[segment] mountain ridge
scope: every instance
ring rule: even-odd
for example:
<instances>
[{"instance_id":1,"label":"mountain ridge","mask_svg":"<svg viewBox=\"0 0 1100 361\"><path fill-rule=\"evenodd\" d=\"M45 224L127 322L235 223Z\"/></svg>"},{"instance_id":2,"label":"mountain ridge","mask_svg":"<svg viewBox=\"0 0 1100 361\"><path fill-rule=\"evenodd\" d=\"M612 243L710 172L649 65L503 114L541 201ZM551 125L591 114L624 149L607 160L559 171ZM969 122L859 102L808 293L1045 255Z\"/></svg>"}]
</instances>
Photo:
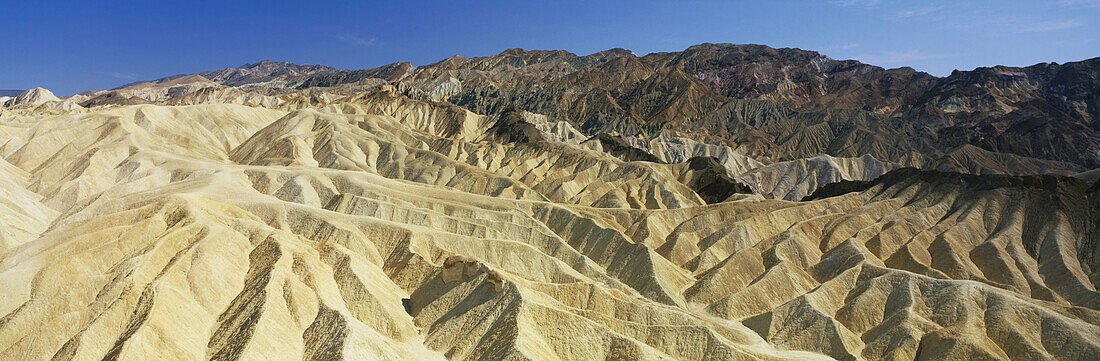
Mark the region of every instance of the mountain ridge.
<instances>
[{"instance_id":1,"label":"mountain ridge","mask_svg":"<svg viewBox=\"0 0 1100 361\"><path fill-rule=\"evenodd\" d=\"M703 43L678 52L653 53L640 56L619 47L582 56L561 50L526 50L515 47L487 57L453 57L418 67L404 61L370 69L342 70L320 65L304 65L266 60L233 68L173 76L94 94L72 103L91 106L151 102L176 103L191 94L234 98L254 104L277 104L294 93L334 92L343 96L389 84L415 99L449 102L489 116L514 107L546 116L552 122L567 122L589 136L607 132L652 139L660 135L685 136L710 144L740 147L746 154L769 163L826 154L841 157L856 157L868 154L887 162L925 168L946 157L956 157L946 166L969 171L1077 173L1100 167L1100 102L1100 58L1062 64L1041 63L1025 67L982 67L938 77L906 68L885 69L853 60L834 60L818 52L792 48L772 48L764 45ZM981 152L1022 157L1019 161ZM958 152L969 145L982 151Z\"/></svg>"},{"instance_id":2,"label":"mountain ridge","mask_svg":"<svg viewBox=\"0 0 1100 361\"><path fill-rule=\"evenodd\" d=\"M178 74L147 81L138 81L122 85L110 90L119 90L143 83L161 83L193 75L201 76L215 82L226 85L233 86L266 81L282 76L310 75L310 74L334 72L340 70L329 66L309 64L297 64L287 61L276 61L265 59L254 63L247 63L237 67L229 67L217 70L211 70L188 74Z\"/></svg>"},{"instance_id":3,"label":"mountain ridge","mask_svg":"<svg viewBox=\"0 0 1100 361\"><path fill-rule=\"evenodd\" d=\"M971 143L988 150L1013 153L1036 158L1069 161L1091 168L1100 166L1100 143L1093 125L1098 107L1089 90L1096 85L1095 79L1069 84L1065 78L1096 79L1085 76L1075 77L1061 73L1098 73L1100 58L1059 65L1044 63L1025 68L1003 68L1031 72L1050 73L1030 83L1011 80L1011 72L992 72L982 68L941 78L903 68L885 69L852 61L834 61L815 52L750 45L704 44L673 53L656 53L634 58L626 57L576 71L543 70L538 66L499 71L506 79L493 79L494 75L454 72L462 86L460 92L444 97L477 112L491 113L510 105L568 120L586 130L596 132L650 133L668 127L674 129L693 128L682 122L693 123L732 100L766 100L804 112L852 109L884 117L920 122L922 138L935 139L939 148L949 149ZM479 61L445 62L419 67L411 81L423 87L435 87L438 70L464 66L475 72L518 55L514 49ZM1063 100L1047 88L1059 88L1063 83L1077 95ZM968 91L993 100L978 104L965 96ZM993 93L976 86L981 83L1008 87ZM1042 133L1032 141L1021 143L1019 133ZM562 94L549 99L527 95L537 88L544 94ZM496 97L473 96L485 92L501 93ZM1075 139L1061 140L1056 134L1072 134ZM1038 143L1057 145L1055 149L1042 149ZM799 152L790 156L807 157L814 153ZM743 135L726 140L745 141ZM1058 83L1046 87L1037 81ZM524 72L535 72L524 81ZM1048 119L1040 124L1035 119Z\"/></svg>"}]
</instances>

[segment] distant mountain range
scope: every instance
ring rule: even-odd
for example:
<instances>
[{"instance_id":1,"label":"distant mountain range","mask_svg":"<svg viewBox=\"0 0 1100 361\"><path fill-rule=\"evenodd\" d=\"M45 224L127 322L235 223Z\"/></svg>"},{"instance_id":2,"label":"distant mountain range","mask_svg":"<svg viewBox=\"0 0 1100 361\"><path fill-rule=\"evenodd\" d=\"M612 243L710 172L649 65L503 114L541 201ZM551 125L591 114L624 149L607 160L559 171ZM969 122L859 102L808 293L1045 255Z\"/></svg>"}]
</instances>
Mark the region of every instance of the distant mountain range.
<instances>
[{"instance_id":1,"label":"distant mountain range","mask_svg":"<svg viewBox=\"0 0 1100 361\"><path fill-rule=\"evenodd\" d=\"M611 133L652 138L664 132L740 149L754 157L770 161L799 159L821 154L850 157L870 154L878 159L909 166L930 167L968 145L980 150L1026 157L1024 163L1052 161L1075 172L1100 167L1100 102L1100 58L1063 64L1046 63L1025 67L985 67L938 77L908 68L886 69L852 60L835 60L813 51L757 45L701 44L682 51L638 56L625 49L613 49L583 56L561 51L510 49L494 56L470 58L456 56L417 68L405 61L371 69L356 70L268 61L190 75L178 75L117 88L123 90L151 83L169 86L206 82L272 95L311 89L365 89L392 83L410 98L449 102L482 114L493 114L515 107L571 123L586 134ZM168 97L183 97L202 88L197 86ZM167 99L145 96L146 101L163 101Z\"/></svg>"},{"instance_id":2,"label":"distant mountain range","mask_svg":"<svg viewBox=\"0 0 1100 361\"><path fill-rule=\"evenodd\" d=\"M339 69L321 65L301 65L288 62L278 62L270 60L264 60L259 62L240 66L211 71L206 71L195 74L179 74L158 79L148 82L155 83L163 83L195 75L211 81L230 86L238 86L265 82L276 78L301 76L320 73L330 73L339 71ZM114 90L123 89L147 82L146 80L122 85Z\"/></svg>"},{"instance_id":3,"label":"distant mountain range","mask_svg":"<svg viewBox=\"0 0 1100 361\"><path fill-rule=\"evenodd\" d=\"M406 82L411 93L419 91L481 113L493 113L512 106L575 123L582 131L653 135L663 132L685 134L712 142L748 148L750 155L778 160L801 158L823 153L842 157L869 154L881 159L917 166L966 144L992 151L1073 163L1088 168L1100 167L1100 102L1100 58L1065 64L1040 64L1024 68L1002 66L955 72L944 79L906 68L888 70L854 61L836 61L816 52L752 45L702 44L680 52L651 54L639 57L623 50L611 50L581 57L562 51L526 51L514 49L484 59L455 57L417 69ZM448 86L451 79L461 86Z\"/></svg>"},{"instance_id":4,"label":"distant mountain range","mask_svg":"<svg viewBox=\"0 0 1100 361\"><path fill-rule=\"evenodd\" d=\"M893 165L980 173L1032 174L1038 172L1072 174L1100 167L1100 58L1062 64L1044 63L1026 67L985 67L938 77L908 68L886 69L852 60L835 60L813 51L757 45L702 44L680 51L639 56L625 49L612 49L582 56L563 51L510 49L493 56L468 58L457 55L432 64L416 67L405 61L370 69L348 70L333 67L266 60L241 66L132 83L107 91L85 92L68 101L67 108L153 103L174 104L230 102L269 107L322 104L391 84L407 98L450 103L480 114L493 115L515 108L545 116L551 122L566 122L587 136L614 134L632 139L683 138L714 146L729 148L766 164L801 159L823 154L838 157L870 156Z\"/></svg>"},{"instance_id":5,"label":"distant mountain range","mask_svg":"<svg viewBox=\"0 0 1100 361\"><path fill-rule=\"evenodd\" d=\"M15 97L25 91L25 90L2 89L0 89L0 90L0 97Z\"/></svg>"}]
</instances>

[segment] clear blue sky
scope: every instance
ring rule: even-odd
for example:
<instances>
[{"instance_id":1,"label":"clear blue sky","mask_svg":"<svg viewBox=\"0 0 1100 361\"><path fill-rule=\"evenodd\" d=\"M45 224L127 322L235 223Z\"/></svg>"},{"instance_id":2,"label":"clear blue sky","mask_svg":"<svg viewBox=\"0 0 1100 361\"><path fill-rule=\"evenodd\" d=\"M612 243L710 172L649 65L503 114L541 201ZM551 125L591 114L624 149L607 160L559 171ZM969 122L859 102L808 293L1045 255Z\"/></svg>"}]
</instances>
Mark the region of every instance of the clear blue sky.
<instances>
[{"instance_id":1,"label":"clear blue sky","mask_svg":"<svg viewBox=\"0 0 1100 361\"><path fill-rule=\"evenodd\" d=\"M453 55L478 56L495 54L507 48L564 49L581 55L619 46L639 53L677 51L702 42L751 43L816 50L838 59L855 59L886 67L910 66L940 76L962 69L1001 64L1018 66L1050 61L1065 62L1100 56L1100 0L998 1L902 1L880 0L769 1L751 2L727 1L393 1L336 2L314 1L0 1L0 89L23 89L41 85L63 95L175 74L224 68L267 59L323 64L343 68L368 68L402 60L421 66Z\"/></svg>"}]
</instances>

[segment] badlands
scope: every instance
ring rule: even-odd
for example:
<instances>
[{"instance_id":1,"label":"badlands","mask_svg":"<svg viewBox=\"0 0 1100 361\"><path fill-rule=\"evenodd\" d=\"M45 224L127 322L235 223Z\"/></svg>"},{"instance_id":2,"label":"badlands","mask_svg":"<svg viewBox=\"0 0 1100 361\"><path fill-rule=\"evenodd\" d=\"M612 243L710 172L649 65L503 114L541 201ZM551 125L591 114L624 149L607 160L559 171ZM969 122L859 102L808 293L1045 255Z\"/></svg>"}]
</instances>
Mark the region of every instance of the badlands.
<instances>
[{"instance_id":1,"label":"badlands","mask_svg":"<svg viewBox=\"0 0 1100 361\"><path fill-rule=\"evenodd\" d=\"M487 58L454 57L417 68L406 62L357 71L269 61L61 97L37 87L0 103L0 360L1088 360L1100 356L1100 175L1099 58L1078 63L984 68L940 78L906 69L885 69L799 50L706 43L681 52L637 56L620 48L589 55L513 49Z\"/></svg>"}]
</instances>

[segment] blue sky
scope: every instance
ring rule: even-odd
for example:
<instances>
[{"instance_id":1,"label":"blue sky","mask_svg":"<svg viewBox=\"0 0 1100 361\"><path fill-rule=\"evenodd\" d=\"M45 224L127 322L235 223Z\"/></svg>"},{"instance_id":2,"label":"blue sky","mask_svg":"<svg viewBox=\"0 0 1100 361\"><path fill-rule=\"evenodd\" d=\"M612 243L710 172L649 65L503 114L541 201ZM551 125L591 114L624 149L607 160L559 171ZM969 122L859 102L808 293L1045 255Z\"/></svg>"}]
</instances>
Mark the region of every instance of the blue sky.
<instances>
[{"instance_id":1,"label":"blue sky","mask_svg":"<svg viewBox=\"0 0 1100 361\"><path fill-rule=\"evenodd\" d=\"M619 46L641 54L663 51L677 51L702 42L751 43L816 50L837 59L854 59L886 67L910 66L942 77L954 70L1002 64L1020 66L1049 61L1066 62L1100 56L1100 0L998 1L938 1L847 0L742 2L738 1L372 1L350 2L302 1L0 1L0 89L23 89L41 85L63 95L175 74L224 68L267 59L328 65L343 68L368 68L402 60L421 66L453 55L480 56L495 54L507 48L564 49L581 55Z\"/></svg>"}]
</instances>

